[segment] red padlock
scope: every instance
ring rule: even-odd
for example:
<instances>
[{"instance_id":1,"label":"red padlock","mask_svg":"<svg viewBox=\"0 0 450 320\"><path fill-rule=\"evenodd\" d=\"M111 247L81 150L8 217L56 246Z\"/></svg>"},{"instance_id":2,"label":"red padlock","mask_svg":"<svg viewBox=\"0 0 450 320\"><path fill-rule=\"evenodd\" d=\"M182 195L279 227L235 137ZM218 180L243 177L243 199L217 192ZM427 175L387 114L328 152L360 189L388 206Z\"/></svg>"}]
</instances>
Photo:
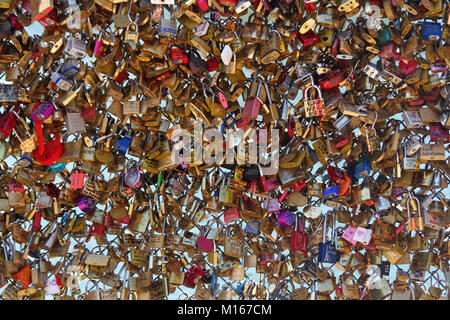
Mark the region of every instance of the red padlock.
<instances>
[{"instance_id":1,"label":"red padlock","mask_svg":"<svg viewBox=\"0 0 450 320\"><path fill-rule=\"evenodd\" d=\"M129 214L127 214L124 218L116 220L115 221L122 224L127 224L125 225L129 224L130 220L130 218L131 218Z\"/></svg>"},{"instance_id":2,"label":"red padlock","mask_svg":"<svg viewBox=\"0 0 450 320\"><path fill-rule=\"evenodd\" d=\"M317 8L314 2L305 1L304 3L304 7L307 11L311 12L316 10Z\"/></svg>"},{"instance_id":3,"label":"red padlock","mask_svg":"<svg viewBox=\"0 0 450 320\"><path fill-rule=\"evenodd\" d=\"M208 4L206 0L197 0L197 2L199 6L199 8L203 11L207 11L209 7L208 8Z\"/></svg>"},{"instance_id":4,"label":"red padlock","mask_svg":"<svg viewBox=\"0 0 450 320\"><path fill-rule=\"evenodd\" d=\"M344 182L344 172L338 168L337 168L333 166L328 166L327 169L328 176L331 182L332 181L334 183L339 183L339 184Z\"/></svg>"},{"instance_id":5,"label":"red padlock","mask_svg":"<svg viewBox=\"0 0 450 320\"><path fill-rule=\"evenodd\" d=\"M296 216L296 223L294 231L291 232L290 245L290 250L293 251L300 252L305 255L307 254L308 241L308 237L304 232L305 230L304 225L301 219L298 219L298 216Z\"/></svg>"},{"instance_id":6,"label":"red padlock","mask_svg":"<svg viewBox=\"0 0 450 320\"><path fill-rule=\"evenodd\" d=\"M268 186L266 177L262 175L262 176L259 177L257 181L258 188L263 192L268 192Z\"/></svg>"},{"instance_id":7,"label":"red padlock","mask_svg":"<svg viewBox=\"0 0 450 320\"><path fill-rule=\"evenodd\" d=\"M73 172L71 175L71 188L74 189L82 189L84 185L84 182L85 174L81 172Z\"/></svg>"},{"instance_id":8,"label":"red padlock","mask_svg":"<svg viewBox=\"0 0 450 320\"><path fill-rule=\"evenodd\" d=\"M392 239L397 235L403 230L405 229L408 222L408 219L404 219L406 220L403 220L399 226L397 226L394 232L394 233L391 234L390 238Z\"/></svg>"},{"instance_id":9,"label":"red padlock","mask_svg":"<svg viewBox=\"0 0 450 320\"><path fill-rule=\"evenodd\" d=\"M236 0L219 0L219 4L225 6L231 7L232 6L236 6Z\"/></svg>"},{"instance_id":10,"label":"red padlock","mask_svg":"<svg viewBox=\"0 0 450 320\"><path fill-rule=\"evenodd\" d=\"M58 187L53 183L50 183L46 185L46 192L49 197L55 198L59 198L61 193Z\"/></svg>"},{"instance_id":11,"label":"red padlock","mask_svg":"<svg viewBox=\"0 0 450 320\"><path fill-rule=\"evenodd\" d=\"M103 234L105 229L105 224L93 223L90 230L89 234L92 235L101 235Z\"/></svg>"},{"instance_id":12,"label":"red padlock","mask_svg":"<svg viewBox=\"0 0 450 320\"><path fill-rule=\"evenodd\" d=\"M440 87L436 87L428 93L422 95L421 97L424 101L429 102L438 102L440 98L440 93L441 89Z\"/></svg>"},{"instance_id":13,"label":"red padlock","mask_svg":"<svg viewBox=\"0 0 450 320\"><path fill-rule=\"evenodd\" d=\"M412 101L408 101L408 104L412 106L414 106L423 105L425 101L422 97L420 97L417 99Z\"/></svg>"},{"instance_id":14,"label":"red padlock","mask_svg":"<svg viewBox=\"0 0 450 320\"><path fill-rule=\"evenodd\" d=\"M35 216L34 214L33 220L32 231L35 232L39 231L41 227L41 225L42 213L40 211L36 211Z\"/></svg>"},{"instance_id":15,"label":"red padlock","mask_svg":"<svg viewBox=\"0 0 450 320\"><path fill-rule=\"evenodd\" d=\"M430 124L430 141L433 142L438 142L446 144L450 142L449 129L446 128L439 123L434 123Z\"/></svg>"},{"instance_id":16,"label":"red padlock","mask_svg":"<svg viewBox=\"0 0 450 320\"><path fill-rule=\"evenodd\" d=\"M24 29L23 25L18 21L16 16L15 15L11 13L9 16L9 20L10 20L12 25L17 29L20 30Z\"/></svg>"},{"instance_id":17,"label":"red padlock","mask_svg":"<svg viewBox=\"0 0 450 320\"><path fill-rule=\"evenodd\" d=\"M125 70L121 70L123 71L119 72L115 79L116 83L120 85L121 84L127 79L128 79L129 75L129 73Z\"/></svg>"},{"instance_id":18,"label":"red padlock","mask_svg":"<svg viewBox=\"0 0 450 320\"><path fill-rule=\"evenodd\" d=\"M40 24L45 28L49 26L54 26L58 24L58 17L56 9L51 8L53 9L48 13L44 15L38 14L34 19L34 21L39 21Z\"/></svg>"},{"instance_id":19,"label":"red padlock","mask_svg":"<svg viewBox=\"0 0 450 320\"><path fill-rule=\"evenodd\" d=\"M198 248L204 251L208 252L214 250L214 241L210 239L206 238L206 236L199 236L197 239L197 244Z\"/></svg>"},{"instance_id":20,"label":"red padlock","mask_svg":"<svg viewBox=\"0 0 450 320\"><path fill-rule=\"evenodd\" d=\"M416 60L412 60L400 59L399 66L400 69L405 76L409 75L417 69L418 63Z\"/></svg>"},{"instance_id":21,"label":"red padlock","mask_svg":"<svg viewBox=\"0 0 450 320\"><path fill-rule=\"evenodd\" d=\"M188 58L187 54L185 50L177 47L172 47L169 52L171 60L176 65L183 64L187 64L188 62Z\"/></svg>"},{"instance_id":22,"label":"red padlock","mask_svg":"<svg viewBox=\"0 0 450 320\"><path fill-rule=\"evenodd\" d=\"M350 141L351 135L352 134L348 134L346 135L342 135L337 138L336 147L339 148L346 146Z\"/></svg>"},{"instance_id":23,"label":"red padlock","mask_svg":"<svg viewBox=\"0 0 450 320\"><path fill-rule=\"evenodd\" d=\"M288 123L288 134L290 138L292 138L296 135L294 131L293 126L294 120L291 118L289 118Z\"/></svg>"},{"instance_id":24,"label":"red padlock","mask_svg":"<svg viewBox=\"0 0 450 320\"><path fill-rule=\"evenodd\" d=\"M399 60L400 58L400 48L393 40L389 40L382 45L379 51L378 56L382 59L390 59Z\"/></svg>"},{"instance_id":25,"label":"red padlock","mask_svg":"<svg viewBox=\"0 0 450 320\"><path fill-rule=\"evenodd\" d=\"M302 189L307 185L305 181L303 180L298 180L300 181L296 181L291 184L292 189L296 192L300 191Z\"/></svg>"},{"instance_id":26,"label":"red padlock","mask_svg":"<svg viewBox=\"0 0 450 320\"><path fill-rule=\"evenodd\" d=\"M39 148L33 152L33 156L36 161L43 165L50 165L56 162L60 158L64 151L64 145L60 141L60 137L59 133L54 133L54 139L47 143L43 145L43 136L40 140L37 130L38 126L36 126L36 134L38 137L38 143L43 146L43 151L41 154ZM42 130L41 135L42 137Z\"/></svg>"},{"instance_id":27,"label":"red padlock","mask_svg":"<svg viewBox=\"0 0 450 320\"><path fill-rule=\"evenodd\" d=\"M367 245L363 245L363 249L364 248L367 250L373 251L377 249L374 243L373 239L371 239L369 243Z\"/></svg>"},{"instance_id":28,"label":"red padlock","mask_svg":"<svg viewBox=\"0 0 450 320\"><path fill-rule=\"evenodd\" d=\"M339 48L340 40L339 38L335 38L332 45L331 53L334 58L337 58L337 56L339 52Z\"/></svg>"},{"instance_id":29,"label":"red padlock","mask_svg":"<svg viewBox=\"0 0 450 320\"><path fill-rule=\"evenodd\" d=\"M206 252L213 251L215 246L214 241L215 240L209 239L207 237L211 228L209 227L209 223L205 228L207 228L205 233L201 235L197 238L197 244L198 248Z\"/></svg>"},{"instance_id":30,"label":"red padlock","mask_svg":"<svg viewBox=\"0 0 450 320\"><path fill-rule=\"evenodd\" d=\"M61 278L63 274L64 273L59 273L55 275L55 279L57 284L60 288L63 288L64 286L62 282L61 283Z\"/></svg>"},{"instance_id":31,"label":"red padlock","mask_svg":"<svg viewBox=\"0 0 450 320\"><path fill-rule=\"evenodd\" d=\"M240 218L239 211L237 207L232 207L234 208L229 209L224 212L224 221L226 224L232 222L236 221Z\"/></svg>"},{"instance_id":32,"label":"red padlock","mask_svg":"<svg viewBox=\"0 0 450 320\"><path fill-rule=\"evenodd\" d=\"M206 63L208 67L208 71L211 72L212 72L216 70L218 65L218 59L215 57L212 58L207 60Z\"/></svg>"},{"instance_id":33,"label":"red padlock","mask_svg":"<svg viewBox=\"0 0 450 320\"><path fill-rule=\"evenodd\" d=\"M14 113L10 111L5 113L0 117L0 140L6 139L11 133L16 123L16 117Z\"/></svg>"},{"instance_id":34,"label":"red padlock","mask_svg":"<svg viewBox=\"0 0 450 320\"><path fill-rule=\"evenodd\" d=\"M343 68L345 69L338 69L331 71L331 72L324 75L319 79L319 83L322 88L326 89L330 89L338 86L341 82L345 80L346 78L345 76L347 71L347 67Z\"/></svg>"},{"instance_id":35,"label":"red padlock","mask_svg":"<svg viewBox=\"0 0 450 320\"><path fill-rule=\"evenodd\" d=\"M283 69L280 76L276 82L277 87L278 86L282 83L283 83L284 80L287 74L287 71L284 67Z\"/></svg>"},{"instance_id":36,"label":"red padlock","mask_svg":"<svg viewBox=\"0 0 450 320\"><path fill-rule=\"evenodd\" d=\"M22 290L26 289L31 283L31 269L30 265L27 265L24 267L19 271L17 273L13 274L13 278L20 286Z\"/></svg>"},{"instance_id":37,"label":"red padlock","mask_svg":"<svg viewBox=\"0 0 450 320\"><path fill-rule=\"evenodd\" d=\"M345 195L350 186L351 182L351 178L345 173L344 174L344 181L339 187L339 192L338 196L340 197Z\"/></svg>"},{"instance_id":38,"label":"red padlock","mask_svg":"<svg viewBox=\"0 0 450 320\"><path fill-rule=\"evenodd\" d=\"M199 265L193 264L188 270L185 274L183 285L187 286L189 288L195 288L195 287L200 280L204 277L206 273Z\"/></svg>"},{"instance_id":39,"label":"red padlock","mask_svg":"<svg viewBox=\"0 0 450 320\"><path fill-rule=\"evenodd\" d=\"M93 119L97 114L97 109L94 107L91 107L87 108L83 108L81 112L83 119Z\"/></svg>"},{"instance_id":40,"label":"red padlock","mask_svg":"<svg viewBox=\"0 0 450 320\"><path fill-rule=\"evenodd\" d=\"M11 192L24 192L25 190L24 185L23 185L19 183L13 179L11 180L10 180L8 184L9 190Z\"/></svg>"}]
</instances>

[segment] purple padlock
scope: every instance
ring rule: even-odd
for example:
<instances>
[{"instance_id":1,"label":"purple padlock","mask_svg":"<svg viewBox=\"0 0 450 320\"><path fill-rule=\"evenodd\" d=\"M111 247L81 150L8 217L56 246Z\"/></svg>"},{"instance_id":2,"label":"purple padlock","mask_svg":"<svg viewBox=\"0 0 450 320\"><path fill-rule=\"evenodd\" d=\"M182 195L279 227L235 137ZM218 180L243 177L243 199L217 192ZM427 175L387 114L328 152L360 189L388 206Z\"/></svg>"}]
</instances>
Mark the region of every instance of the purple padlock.
<instances>
[{"instance_id":1,"label":"purple padlock","mask_svg":"<svg viewBox=\"0 0 450 320\"><path fill-rule=\"evenodd\" d=\"M278 211L277 218L278 224L279 224L281 228L285 228L291 226L295 223L295 216L291 213L289 209L283 208Z\"/></svg>"},{"instance_id":2,"label":"purple padlock","mask_svg":"<svg viewBox=\"0 0 450 320\"><path fill-rule=\"evenodd\" d=\"M143 181L143 177L142 173L139 169L135 168L132 168L126 172L123 178L123 182L125 186L132 188L138 188L142 185Z\"/></svg>"},{"instance_id":3,"label":"purple padlock","mask_svg":"<svg viewBox=\"0 0 450 320\"><path fill-rule=\"evenodd\" d=\"M31 114L32 119L36 121L37 120L44 120L48 119L51 116L55 109L54 104L51 102L41 102Z\"/></svg>"},{"instance_id":4,"label":"purple padlock","mask_svg":"<svg viewBox=\"0 0 450 320\"><path fill-rule=\"evenodd\" d=\"M85 213L91 213L93 212L95 208L95 204L92 198L84 196L81 196L77 201L77 205L79 209Z\"/></svg>"}]
</instances>

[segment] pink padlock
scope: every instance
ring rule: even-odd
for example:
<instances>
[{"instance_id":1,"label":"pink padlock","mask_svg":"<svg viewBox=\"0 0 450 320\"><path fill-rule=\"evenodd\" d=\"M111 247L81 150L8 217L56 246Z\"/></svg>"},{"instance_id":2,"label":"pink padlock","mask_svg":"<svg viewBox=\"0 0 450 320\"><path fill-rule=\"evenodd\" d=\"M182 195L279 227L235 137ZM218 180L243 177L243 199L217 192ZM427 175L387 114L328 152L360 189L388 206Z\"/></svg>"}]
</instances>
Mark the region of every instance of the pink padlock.
<instances>
[{"instance_id":1,"label":"pink padlock","mask_svg":"<svg viewBox=\"0 0 450 320\"><path fill-rule=\"evenodd\" d=\"M98 39L96 41L94 49L94 54L98 57L103 57L105 54L107 47L105 43L101 40L102 36L102 32L101 32Z\"/></svg>"},{"instance_id":2,"label":"pink padlock","mask_svg":"<svg viewBox=\"0 0 450 320\"><path fill-rule=\"evenodd\" d=\"M353 239L354 241L363 243L364 245L368 245L371 239L372 235L372 230L370 229L368 229L358 226L355 233L354 234Z\"/></svg>"},{"instance_id":3,"label":"pink padlock","mask_svg":"<svg viewBox=\"0 0 450 320\"><path fill-rule=\"evenodd\" d=\"M268 199L270 200L265 200L263 203L263 208L265 208L269 213L273 212L277 212L279 209L279 203L278 199Z\"/></svg>"},{"instance_id":4,"label":"pink padlock","mask_svg":"<svg viewBox=\"0 0 450 320\"><path fill-rule=\"evenodd\" d=\"M343 240L344 239L353 245L355 245L357 241L353 239L354 235L355 235L357 228L356 226L350 225L346 228L346 229L342 235Z\"/></svg>"},{"instance_id":5,"label":"pink padlock","mask_svg":"<svg viewBox=\"0 0 450 320\"><path fill-rule=\"evenodd\" d=\"M269 192L280 186L280 184L278 180L276 179L272 179L267 181L266 180L266 185L267 189Z\"/></svg>"},{"instance_id":6,"label":"pink padlock","mask_svg":"<svg viewBox=\"0 0 450 320\"><path fill-rule=\"evenodd\" d=\"M228 108L228 104L227 100L225 96L222 92L219 92L218 94L219 100L222 106L226 109Z\"/></svg>"}]
</instances>

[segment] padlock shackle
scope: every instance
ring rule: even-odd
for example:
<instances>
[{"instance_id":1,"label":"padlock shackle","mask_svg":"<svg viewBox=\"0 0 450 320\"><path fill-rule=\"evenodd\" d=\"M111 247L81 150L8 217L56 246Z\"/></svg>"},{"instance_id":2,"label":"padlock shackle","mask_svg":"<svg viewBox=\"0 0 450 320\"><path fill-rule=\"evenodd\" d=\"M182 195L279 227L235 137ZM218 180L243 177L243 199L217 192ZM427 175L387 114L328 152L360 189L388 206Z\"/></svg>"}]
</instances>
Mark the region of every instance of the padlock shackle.
<instances>
[{"instance_id":1,"label":"padlock shackle","mask_svg":"<svg viewBox=\"0 0 450 320\"><path fill-rule=\"evenodd\" d=\"M304 100L308 101L308 93L309 89L313 88L317 90L319 94L319 99L322 99L322 94L320 89L317 85L313 85L311 86L306 88L305 91L304 96Z\"/></svg>"}]
</instances>

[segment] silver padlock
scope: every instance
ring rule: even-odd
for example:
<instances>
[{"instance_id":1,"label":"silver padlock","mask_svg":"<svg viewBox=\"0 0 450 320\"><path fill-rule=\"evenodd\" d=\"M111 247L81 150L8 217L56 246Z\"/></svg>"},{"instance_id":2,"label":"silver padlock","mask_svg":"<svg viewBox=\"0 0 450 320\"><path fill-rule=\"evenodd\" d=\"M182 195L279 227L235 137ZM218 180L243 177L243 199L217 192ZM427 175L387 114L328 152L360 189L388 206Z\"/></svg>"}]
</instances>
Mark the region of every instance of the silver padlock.
<instances>
[{"instance_id":1,"label":"silver padlock","mask_svg":"<svg viewBox=\"0 0 450 320\"><path fill-rule=\"evenodd\" d=\"M158 31L158 34L162 37L168 37L174 39L176 38L177 34L177 24L176 20L172 19L163 19L165 18L161 19Z\"/></svg>"},{"instance_id":2,"label":"silver padlock","mask_svg":"<svg viewBox=\"0 0 450 320\"><path fill-rule=\"evenodd\" d=\"M418 111L405 111L407 110L403 111L402 116L403 119L407 128L410 129L419 128L423 126L423 124L422 120Z\"/></svg>"},{"instance_id":3,"label":"silver padlock","mask_svg":"<svg viewBox=\"0 0 450 320\"><path fill-rule=\"evenodd\" d=\"M380 79L380 72L375 64L371 63L368 63L363 69L363 71L368 77L377 81Z\"/></svg>"},{"instance_id":4,"label":"silver padlock","mask_svg":"<svg viewBox=\"0 0 450 320\"><path fill-rule=\"evenodd\" d=\"M406 154L409 158L410 157L417 153L421 147L422 145L422 144L419 137L415 136L412 136L406 143Z\"/></svg>"},{"instance_id":5,"label":"silver padlock","mask_svg":"<svg viewBox=\"0 0 450 320\"><path fill-rule=\"evenodd\" d=\"M70 90L73 86L73 84L71 80L65 78L61 73L57 72L53 72L50 77L53 82L54 82L56 86L62 90L66 91Z\"/></svg>"},{"instance_id":6,"label":"silver padlock","mask_svg":"<svg viewBox=\"0 0 450 320\"><path fill-rule=\"evenodd\" d=\"M125 34L125 40L124 42L128 43L134 50L137 44L138 44L139 38L138 31L138 27L137 23L133 22L127 26L127 28ZM133 25L135 26L135 30L130 30L130 26Z\"/></svg>"},{"instance_id":7,"label":"silver padlock","mask_svg":"<svg viewBox=\"0 0 450 320\"><path fill-rule=\"evenodd\" d=\"M71 36L68 40L66 46L64 50L68 55L77 59L81 59L85 57L86 55L86 51L87 45L81 40L73 36Z\"/></svg>"}]
</instances>

